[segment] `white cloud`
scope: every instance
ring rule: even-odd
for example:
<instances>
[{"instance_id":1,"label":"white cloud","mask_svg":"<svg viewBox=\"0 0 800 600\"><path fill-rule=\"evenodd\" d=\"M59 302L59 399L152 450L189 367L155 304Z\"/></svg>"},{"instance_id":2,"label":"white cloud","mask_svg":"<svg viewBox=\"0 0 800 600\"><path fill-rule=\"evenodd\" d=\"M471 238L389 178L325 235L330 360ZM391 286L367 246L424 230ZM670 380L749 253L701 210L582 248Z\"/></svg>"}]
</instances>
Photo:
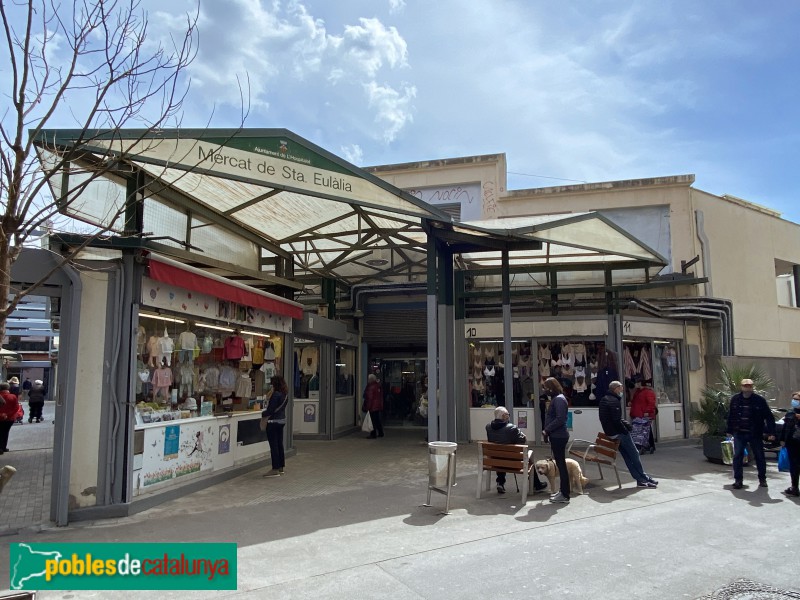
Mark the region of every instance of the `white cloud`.
<instances>
[{"instance_id":1,"label":"white cloud","mask_svg":"<svg viewBox=\"0 0 800 600\"><path fill-rule=\"evenodd\" d=\"M340 147L340 152L347 161L357 166L363 165L363 149L357 144L352 144Z\"/></svg>"},{"instance_id":2,"label":"white cloud","mask_svg":"<svg viewBox=\"0 0 800 600\"><path fill-rule=\"evenodd\" d=\"M400 13L405 9L406 5L405 0L389 0L390 12L392 15Z\"/></svg>"},{"instance_id":3,"label":"white cloud","mask_svg":"<svg viewBox=\"0 0 800 600\"><path fill-rule=\"evenodd\" d=\"M299 117L304 121L314 118L314 107L325 105L325 111L317 111L317 118L338 112L342 121L348 113L364 118L365 112L384 129L371 135L390 142L411 119L409 99L413 96L413 86L404 88L393 80L393 73L408 68L408 45L396 27L386 25L378 18L356 18L332 31L323 19L317 18L305 4L296 0L269 3L265 0L221 0L202 4L199 21L200 49L197 58L190 68L196 99L202 99L205 105L238 107L240 102L239 80L249 79L249 97L252 107L251 122L268 116L273 120L279 117L285 125ZM164 16L160 19L163 28L175 30L181 26L178 19ZM330 128L330 124L319 122L310 126ZM374 89L383 90L376 99Z\"/></svg>"},{"instance_id":4,"label":"white cloud","mask_svg":"<svg viewBox=\"0 0 800 600\"><path fill-rule=\"evenodd\" d=\"M369 106L377 110L375 121L383 126L383 137L386 142L392 142L400 131L413 120L411 102L418 92L414 86L405 86L399 91L388 86L381 86L374 82L370 82L365 85L369 99Z\"/></svg>"}]
</instances>

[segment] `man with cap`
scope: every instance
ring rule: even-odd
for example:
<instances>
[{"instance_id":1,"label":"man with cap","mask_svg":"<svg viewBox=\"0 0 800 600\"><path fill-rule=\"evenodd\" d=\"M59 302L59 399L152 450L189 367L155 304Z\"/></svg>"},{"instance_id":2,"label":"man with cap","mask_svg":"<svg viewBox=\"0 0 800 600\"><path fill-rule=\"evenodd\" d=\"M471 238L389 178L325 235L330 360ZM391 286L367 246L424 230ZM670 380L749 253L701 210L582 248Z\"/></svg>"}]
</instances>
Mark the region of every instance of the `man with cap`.
<instances>
[{"instance_id":1,"label":"man with cap","mask_svg":"<svg viewBox=\"0 0 800 600\"><path fill-rule=\"evenodd\" d=\"M754 392L754 383L752 379L746 378L741 380L741 391L731 397L727 426L728 436L733 436L734 444L734 453L733 462L734 480L733 489L739 489L743 488L743 459L745 448L749 443L756 461L759 483L760 487L767 487L766 472L766 464L763 445L763 436L765 427L770 439L774 439L775 425L774 417L765 398Z\"/></svg>"}]
</instances>

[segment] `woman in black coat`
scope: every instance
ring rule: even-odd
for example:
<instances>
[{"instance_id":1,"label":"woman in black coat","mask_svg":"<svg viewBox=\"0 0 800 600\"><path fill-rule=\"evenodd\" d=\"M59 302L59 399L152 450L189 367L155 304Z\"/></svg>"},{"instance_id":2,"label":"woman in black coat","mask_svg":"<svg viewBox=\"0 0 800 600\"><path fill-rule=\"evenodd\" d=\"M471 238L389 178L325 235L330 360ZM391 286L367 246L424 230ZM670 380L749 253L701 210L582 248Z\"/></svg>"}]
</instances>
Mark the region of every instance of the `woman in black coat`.
<instances>
[{"instance_id":1,"label":"woman in black coat","mask_svg":"<svg viewBox=\"0 0 800 600\"><path fill-rule=\"evenodd\" d=\"M286 422L286 416L285 412L288 401L288 387L283 377L275 375L271 379L272 393L266 409L262 411L262 417L268 419L266 429L267 439L269 444L272 464L272 469L263 476L265 477L276 477L284 474L285 458L283 439L283 433Z\"/></svg>"}]
</instances>

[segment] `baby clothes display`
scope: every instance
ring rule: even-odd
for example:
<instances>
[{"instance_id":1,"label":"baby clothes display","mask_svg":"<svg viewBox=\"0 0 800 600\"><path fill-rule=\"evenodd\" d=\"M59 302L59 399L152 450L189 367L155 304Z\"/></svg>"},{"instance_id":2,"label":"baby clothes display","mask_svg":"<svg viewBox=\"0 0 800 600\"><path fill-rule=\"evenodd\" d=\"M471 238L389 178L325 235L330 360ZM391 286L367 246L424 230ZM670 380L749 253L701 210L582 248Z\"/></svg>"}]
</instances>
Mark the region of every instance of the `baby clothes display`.
<instances>
[{"instance_id":1,"label":"baby clothes display","mask_svg":"<svg viewBox=\"0 0 800 600\"><path fill-rule=\"evenodd\" d=\"M160 349L159 338L157 335L153 335L148 339L147 344L147 351L149 358L149 362L150 366L155 367L160 365L159 359Z\"/></svg>"},{"instance_id":2,"label":"baby clothes display","mask_svg":"<svg viewBox=\"0 0 800 600\"><path fill-rule=\"evenodd\" d=\"M159 365L166 361L167 366L171 366L172 357L172 353L174 349L174 342L168 335L168 334L165 328L164 336L158 339L158 343L159 353L157 357Z\"/></svg>"},{"instance_id":3,"label":"baby clothes display","mask_svg":"<svg viewBox=\"0 0 800 600\"><path fill-rule=\"evenodd\" d=\"M238 335L238 331L225 339L223 351L223 359L239 361L245 356L246 352L244 339Z\"/></svg>"},{"instance_id":4,"label":"baby clothes display","mask_svg":"<svg viewBox=\"0 0 800 600\"><path fill-rule=\"evenodd\" d=\"M152 376L152 382L154 389L154 397L157 398L162 395L165 400L169 397L169 389L173 382L173 374L171 368L163 366L155 370Z\"/></svg>"},{"instance_id":5,"label":"baby clothes display","mask_svg":"<svg viewBox=\"0 0 800 600\"><path fill-rule=\"evenodd\" d=\"M235 391L235 396L241 398L250 398L252 390L252 381L247 373L241 373L237 381Z\"/></svg>"}]
</instances>

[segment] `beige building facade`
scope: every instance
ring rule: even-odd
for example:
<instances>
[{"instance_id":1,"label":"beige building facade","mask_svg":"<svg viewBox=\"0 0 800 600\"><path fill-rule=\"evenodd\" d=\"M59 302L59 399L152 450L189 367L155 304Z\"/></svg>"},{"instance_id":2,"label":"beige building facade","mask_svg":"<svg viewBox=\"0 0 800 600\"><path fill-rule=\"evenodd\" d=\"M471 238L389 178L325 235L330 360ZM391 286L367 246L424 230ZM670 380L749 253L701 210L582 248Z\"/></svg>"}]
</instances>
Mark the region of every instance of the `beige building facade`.
<instances>
[{"instance_id":1,"label":"beige building facade","mask_svg":"<svg viewBox=\"0 0 800 600\"><path fill-rule=\"evenodd\" d=\"M447 204L464 222L487 221L515 223L514 218L548 215L570 215L596 211L667 258L668 265L658 276L666 285L631 291L629 295L670 308L677 318L658 319L631 304L622 309L623 339L633 329L656 343L661 336L656 322L681 330L683 394L681 419L687 417L703 386L716 376L718 362L754 362L766 368L777 383L772 395L778 406L788 405L792 390L800 388L800 318L795 281L800 271L800 225L784 220L776 211L730 196L719 196L694 188L695 176L686 175L517 190L507 190L505 154L490 155L381 166L367 169L389 182L434 204ZM729 301L732 306L732 335L727 346L722 343L719 321L682 316L676 306L699 308L709 299ZM577 320L587 318L597 311L587 310L583 315L579 310L556 317L565 324L560 336L567 339ZM545 317L514 309L514 323ZM602 297L602 293L576 295L578 299ZM692 427L686 422L682 434L691 435Z\"/></svg>"}]
</instances>

